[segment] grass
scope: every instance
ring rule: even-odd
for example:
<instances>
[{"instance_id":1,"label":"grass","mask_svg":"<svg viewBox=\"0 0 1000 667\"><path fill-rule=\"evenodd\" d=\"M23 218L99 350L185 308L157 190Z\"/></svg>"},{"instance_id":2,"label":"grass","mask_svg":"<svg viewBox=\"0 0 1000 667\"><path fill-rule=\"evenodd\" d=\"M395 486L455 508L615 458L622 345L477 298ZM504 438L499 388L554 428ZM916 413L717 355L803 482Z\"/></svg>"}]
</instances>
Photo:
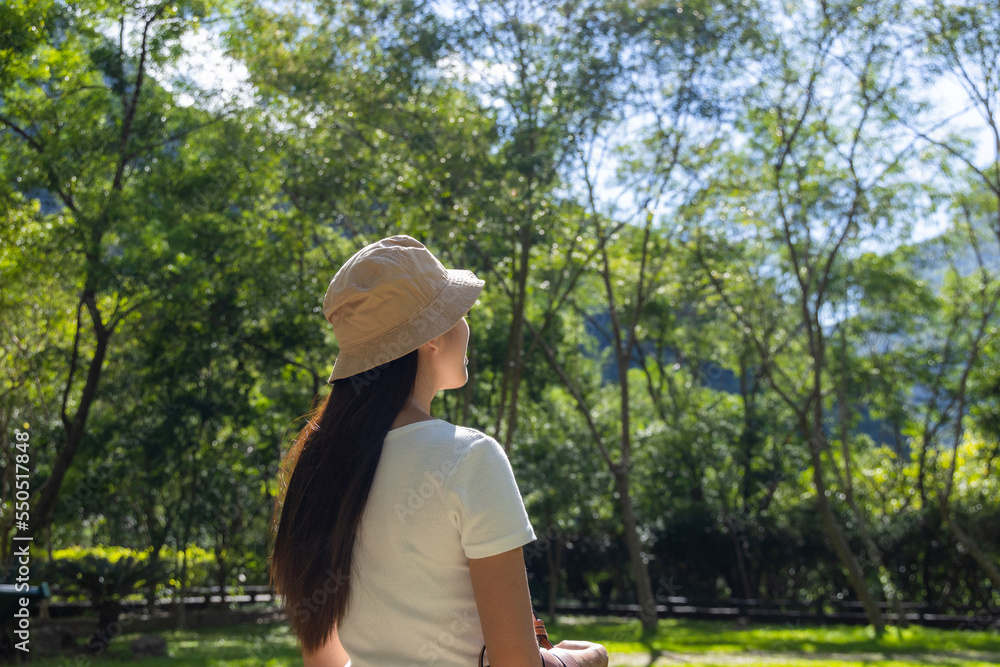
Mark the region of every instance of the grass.
<instances>
[{"instance_id":1,"label":"grass","mask_svg":"<svg viewBox=\"0 0 1000 667\"><path fill-rule=\"evenodd\" d=\"M622 619L564 619L562 623L546 624L552 640L585 639L602 643L621 664L649 665L652 658L661 658L657 664L684 664L705 667L717 665L765 665L769 667L802 667L864 665L884 667L909 667L919 665L951 665L967 667L982 667L1000 664L1000 632L944 630L915 626L905 629L891 628L880 638L876 639L872 628L859 626L755 625L740 629L727 622L662 619L653 638L644 638L638 621Z\"/></svg>"},{"instance_id":2,"label":"grass","mask_svg":"<svg viewBox=\"0 0 1000 667\"><path fill-rule=\"evenodd\" d=\"M773 667L843 667L863 665L871 667L925 667L929 665L977 667L1000 664L1000 634L991 631L953 631L916 627L890 630L878 640L869 628L850 626L808 626L764 625L736 628L732 623L662 619L655 636L644 638L637 620L600 618L572 619L564 616L559 623L545 623L553 640L582 639L603 643L612 655L611 665L696 665L700 667L746 665ZM302 663L294 638L285 624L236 626L161 633L168 642L169 658L133 660L129 645L135 634L116 637L107 653L97 658L75 657L33 660L34 667L95 667L122 664L153 667L300 667Z\"/></svg>"}]
</instances>

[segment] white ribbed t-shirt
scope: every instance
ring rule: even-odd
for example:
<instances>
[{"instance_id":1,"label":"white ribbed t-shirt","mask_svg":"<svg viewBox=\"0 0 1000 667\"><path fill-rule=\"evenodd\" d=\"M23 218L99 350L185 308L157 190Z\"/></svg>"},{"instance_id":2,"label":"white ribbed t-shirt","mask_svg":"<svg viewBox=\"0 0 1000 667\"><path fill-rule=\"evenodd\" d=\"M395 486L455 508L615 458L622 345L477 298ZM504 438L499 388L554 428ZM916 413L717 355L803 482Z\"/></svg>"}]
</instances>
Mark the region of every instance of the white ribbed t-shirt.
<instances>
[{"instance_id":1,"label":"white ribbed t-shirt","mask_svg":"<svg viewBox=\"0 0 1000 667\"><path fill-rule=\"evenodd\" d=\"M500 554L536 539L507 457L497 441L477 430L456 426L440 419L410 424L388 431L353 553L350 603L338 630L340 641L351 658L350 667L406 667L417 665L472 667L478 663L483 637L469 573L468 560Z\"/></svg>"}]
</instances>

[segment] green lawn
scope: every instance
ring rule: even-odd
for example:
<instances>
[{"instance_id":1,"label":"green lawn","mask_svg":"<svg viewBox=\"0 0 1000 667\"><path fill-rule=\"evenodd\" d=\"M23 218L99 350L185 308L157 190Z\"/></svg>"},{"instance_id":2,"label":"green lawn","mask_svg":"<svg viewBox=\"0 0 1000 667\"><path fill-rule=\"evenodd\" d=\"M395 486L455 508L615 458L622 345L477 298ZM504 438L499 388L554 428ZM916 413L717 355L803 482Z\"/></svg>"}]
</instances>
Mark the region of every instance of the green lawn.
<instances>
[{"instance_id":1,"label":"green lawn","mask_svg":"<svg viewBox=\"0 0 1000 667\"><path fill-rule=\"evenodd\" d=\"M941 630L919 627L904 629L891 628L877 641L871 628L855 626L826 626L752 625L742 630L727 622L694 621L667 619L661 620L655 638L643 640L639 622L608 619L573 619L574 623L547 624L552 639L577 638L602 642L614 657L611 664L648 665L651 657L658 657L657 664L718 665L765 665L769 667L876 665L883 667L907 667L919 665L951 665L967 667L981 667L1000 664L1000 633Z\"/></svg>"},{"instance_id":2,"label":"green lawn","mask_svg":"<svg viewBox=\"0 0 1000 667\"><path fill-rule=\"evenodd\" d=\"M822 627L762 625L739 630L730 623L662 620L655 637L644 641L638 621L613 619L564 619L559 623L546 623L553 641L572 638L605 643L612 655L611 665L693 665L702 666L758 665L770 667L843 667L859 665L886 667L912 667L934 665L981 667L1000 664L1000 634L993 632L944 631L916 627L904 630L892 629L879 641L864 627L838 626ZM128 645L135 635L124 635L115 639L108 654L96 659L39 659L30 664L42 667L94 666L126 663L143 667L280 667L301 666L301 659L288 628L282 625L250 625L163 633L168 642L170 658L133 660Z\"/></svg>"}]
</instances>

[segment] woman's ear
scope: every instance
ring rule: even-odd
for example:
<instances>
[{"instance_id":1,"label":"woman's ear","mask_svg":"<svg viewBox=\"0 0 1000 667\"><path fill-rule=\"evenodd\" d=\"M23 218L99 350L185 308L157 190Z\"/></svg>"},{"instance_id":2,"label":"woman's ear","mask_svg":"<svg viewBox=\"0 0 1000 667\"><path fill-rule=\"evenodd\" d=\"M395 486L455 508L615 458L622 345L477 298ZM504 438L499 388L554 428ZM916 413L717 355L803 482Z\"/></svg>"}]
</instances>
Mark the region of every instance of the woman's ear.
<instances>
[{"instance_id":1,"label":"woman's ear","mask_svg":"<svg viewBox=\"0 0 1000 667\"><path fill-rule=\"evenodd\" d=\"M443 338L445 334L443 334L435 338L434 338L420 346L425 353L432 353L437 352L440 348L443 342Z\"/></svg>"}]
</instances>

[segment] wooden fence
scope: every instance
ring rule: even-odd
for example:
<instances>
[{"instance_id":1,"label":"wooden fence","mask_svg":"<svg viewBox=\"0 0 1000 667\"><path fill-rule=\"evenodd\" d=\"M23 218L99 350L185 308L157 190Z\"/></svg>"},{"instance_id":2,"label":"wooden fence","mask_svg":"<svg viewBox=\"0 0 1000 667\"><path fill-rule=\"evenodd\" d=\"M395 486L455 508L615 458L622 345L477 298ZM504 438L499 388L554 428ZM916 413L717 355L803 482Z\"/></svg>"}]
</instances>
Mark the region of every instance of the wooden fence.
<instances>
[{"instance_id":1,"label":"wooden fence","mask_svg":"<svg viewBox=\"0 0 1000 667\"><path fill-rule=\"evenodd\" d=\"M791 600L698 600L673 596L657 599L656 611L661 618L683 618L699 620L730 620L737 623L817 624L821 625L838 624L867 625L868 621L860 602L836 600L799 601ZM1000 625L1000 608L974 608L948 613L926 604L902 603L900 607L908 624L945 628L968 629L984 629ZM218 587L190 589L183 600L186 609L205 609L213 605L241 607L256 604L277 606L278 601L267 586L244 586L237 589L228 589L223 597ZM602 605L563 603L555 606L556 613L564 615L637 616L640 606L632 604L610 604ZM73 617L88 613L91 605L87 601L73 602L49 602L48 611L51 618ZM141 613L150 611L144 601L127 601L123 603L126 612ZM899 619L897 613L882 603L881 607L887 621L896 625ZM177 604L179 600L156 600L157 608L167 610ZM53 595L58 596L59 590L52 589Z\"/></svg>"}]
</instances>

